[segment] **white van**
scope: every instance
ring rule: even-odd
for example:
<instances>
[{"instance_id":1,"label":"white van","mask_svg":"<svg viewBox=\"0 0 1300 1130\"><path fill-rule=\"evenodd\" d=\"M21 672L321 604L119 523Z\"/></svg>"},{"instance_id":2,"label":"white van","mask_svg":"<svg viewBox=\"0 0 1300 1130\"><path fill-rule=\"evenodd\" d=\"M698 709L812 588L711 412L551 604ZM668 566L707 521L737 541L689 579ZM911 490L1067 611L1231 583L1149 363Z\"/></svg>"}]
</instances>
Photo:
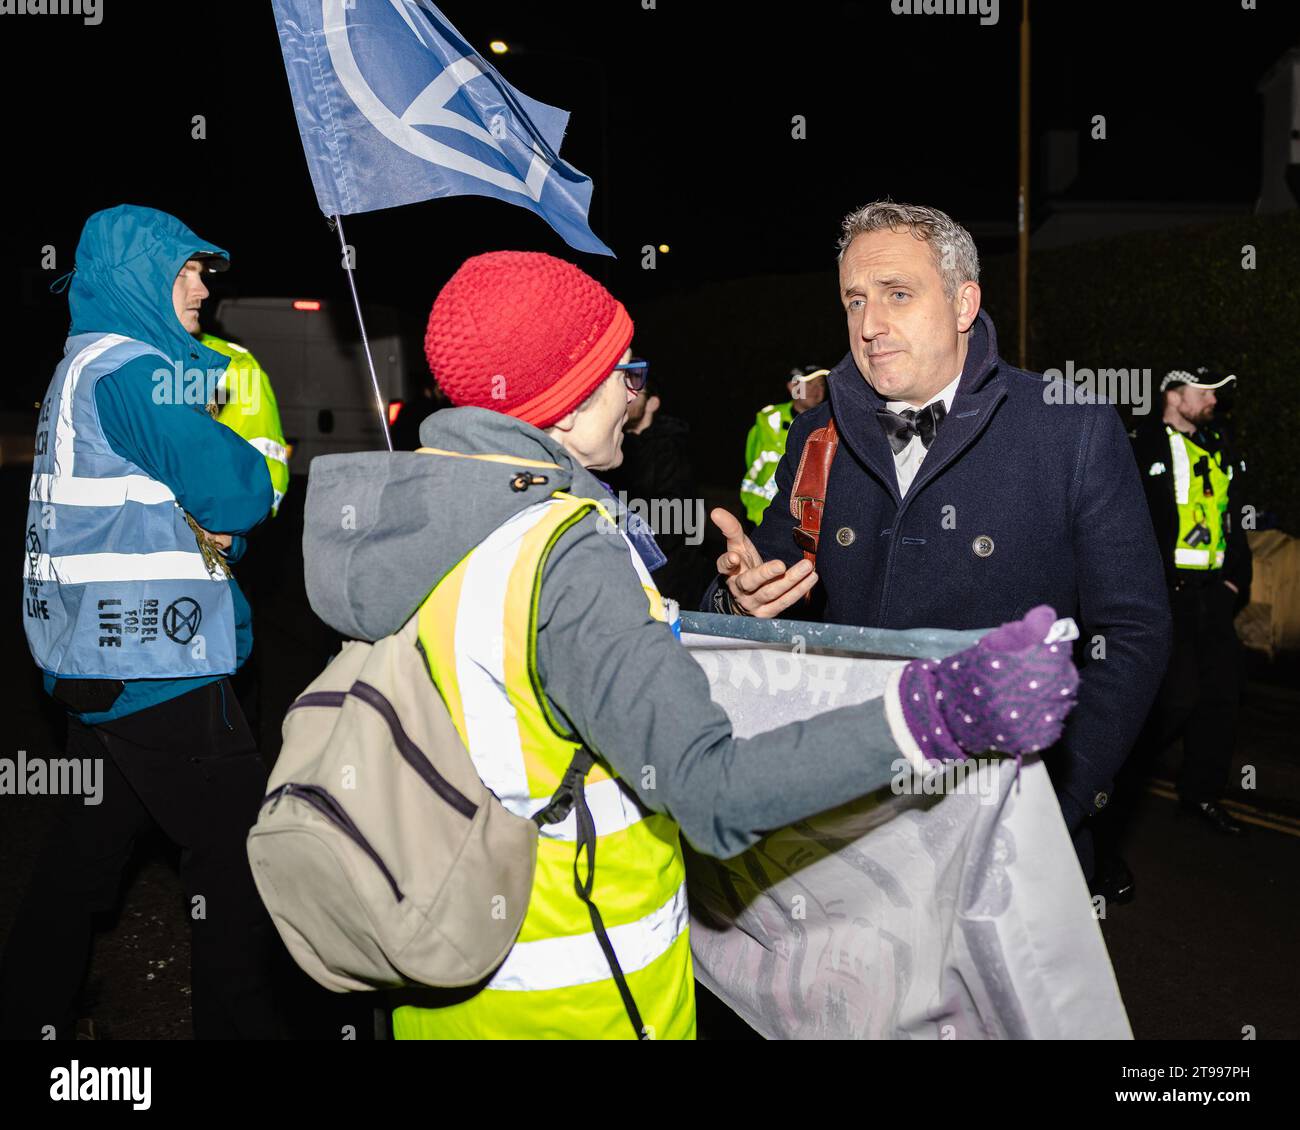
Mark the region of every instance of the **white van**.
<instances>
[{"instance_id":1,"label":"white van","mask_svg":"<svg viewBox=\"0 0 1300 1130\"><path fill-rule=\"evenodd\" d=\"M371 381L353 308L348 304L301 298L239 297L222 299L216 307L216 324L211 330L249 350L267 372L276 398L294 472L305 475L312 458L324 454L385 449ZM364 307L367 332L384 406L391 422L418 391L407 387L406 359L396 311L385 306Z\"/></svg>"}]
</instances>

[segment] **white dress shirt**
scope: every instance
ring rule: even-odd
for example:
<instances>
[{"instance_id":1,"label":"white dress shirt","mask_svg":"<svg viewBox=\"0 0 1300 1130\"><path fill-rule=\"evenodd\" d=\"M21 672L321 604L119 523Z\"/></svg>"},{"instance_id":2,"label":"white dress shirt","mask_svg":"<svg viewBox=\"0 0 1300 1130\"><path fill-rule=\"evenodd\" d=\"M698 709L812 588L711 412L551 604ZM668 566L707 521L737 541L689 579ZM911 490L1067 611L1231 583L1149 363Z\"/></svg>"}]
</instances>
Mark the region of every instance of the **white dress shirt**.
<instances>
[{"instance_id":1,"label":"white dress shirt","mask_svg":"<svg viewBox=\"0 0 1300 1130\"><path fill-rule=\"evenodd\" d=\"M906 447L894 455L894 460L900 495L905 497L928 451L917 435L913 435ZM960 372L950 383L921 407L926 407L942 400L946 412L950 410L961 376ZM897 413L917 407L905 401L887 401L885 406L890 410Z\"/></svg>"}]
</instances>

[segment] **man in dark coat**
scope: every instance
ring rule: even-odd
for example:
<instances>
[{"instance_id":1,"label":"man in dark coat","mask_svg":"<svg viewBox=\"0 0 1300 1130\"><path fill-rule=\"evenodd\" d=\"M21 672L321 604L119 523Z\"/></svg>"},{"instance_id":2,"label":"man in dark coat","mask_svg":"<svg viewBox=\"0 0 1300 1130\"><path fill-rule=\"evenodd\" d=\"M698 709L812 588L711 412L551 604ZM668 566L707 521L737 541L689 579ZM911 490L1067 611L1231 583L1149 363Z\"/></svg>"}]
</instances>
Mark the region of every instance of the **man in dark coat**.
<instances>
[{"instance_id":1,"label":"man in dark coat","mask_svg":"<svg viewBox=\"0 0 1300 1130\"><path fill-rule=\"evenodd\" d=\"M796 419L777 473L777 497L749 539L735 517L720 509L712 517L729 542L702 605L705 610L772 617L781 615L884 628L985 628L1019 617L1044 602L1079 623L1080 694L1061 744L1045 758L1086 876L1092 873L1092 841L1085 819L1107 804L1113 781L1143 725L1169 656L1170 618L1163 571L1141 483L1119 414L1111 404L1081 404L1058 384L1011 366L999 357L993 322L980 308L977 255L970 234L937 209L883 202L868 205L847 217L840 243L840 286L851 350L827 378L828 402ZM841 441L830 469L815 572L794 541L791 490L808 435L834 418Z\"/></svg>"}]
</instances>

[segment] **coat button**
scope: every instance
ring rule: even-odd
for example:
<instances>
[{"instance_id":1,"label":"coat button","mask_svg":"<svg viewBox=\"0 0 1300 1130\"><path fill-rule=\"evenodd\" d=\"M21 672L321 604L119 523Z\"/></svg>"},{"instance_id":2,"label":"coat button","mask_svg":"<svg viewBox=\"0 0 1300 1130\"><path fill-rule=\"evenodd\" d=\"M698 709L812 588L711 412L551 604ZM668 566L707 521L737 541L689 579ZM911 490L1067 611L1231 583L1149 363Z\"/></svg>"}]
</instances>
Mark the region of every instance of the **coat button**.
<instances>
[{"instance_id":1,"label":"coat button","mask_svg":"<svg viewBox=\"0 0 1300 1130\"><path fill-rule=\"evenodd\" d=\"M994 551L995 545L993 539L987 535L979 535L973 541L971 547L973 551L978 557L985 558L991 556Z\"/></svg>"},{"instance_id":2,"label":"coat button","mask_svg":"<svg viewBox=\"0 0 1300 1130\"><path fill-rule=\"evenodd\" d=\"M1108 794L1104 791L1099 791L1094 798L1094 806L1096 810L1102 810L1107 804L1109 799Z\"/></svg>"},{"instance_id":3,"label":"coat button","mask_svg":"<svg viewBox=\"0 0 1300 1130\"><path fill-rule=\"evenodd\" d=\"M851 527L846 526L839 528L836 534L836 539L839 544L846 547L850 545L854 542L856 536L854 531Z\"/></svg>"}]
</instances>

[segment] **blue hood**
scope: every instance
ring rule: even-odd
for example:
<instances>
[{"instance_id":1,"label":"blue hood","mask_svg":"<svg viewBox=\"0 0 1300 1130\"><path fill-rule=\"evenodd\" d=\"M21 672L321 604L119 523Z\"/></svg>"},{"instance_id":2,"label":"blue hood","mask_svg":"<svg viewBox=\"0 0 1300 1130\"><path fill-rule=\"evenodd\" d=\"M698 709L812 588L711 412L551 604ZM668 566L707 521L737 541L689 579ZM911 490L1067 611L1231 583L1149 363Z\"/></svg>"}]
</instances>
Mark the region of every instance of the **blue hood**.
<instances>
[{"instance_id":1,"label":"blue hood","mask_svg":"<svg viewBox=\"0 0 1300 1130\"><path fill-rule=\"evenodd\" d=\"M175 314L172 298L174 281L187 260L197 255L216 255L228 261L228 252L198 237L176 217L154 209L130 205L121 205L93 214L85 224L76 250L75 269L68 292L71 317L70 336L88 333L118 333L156 347L174 361L203 370L224 371L230 359L193 339Z\"/></svg>"}]
</instances>

